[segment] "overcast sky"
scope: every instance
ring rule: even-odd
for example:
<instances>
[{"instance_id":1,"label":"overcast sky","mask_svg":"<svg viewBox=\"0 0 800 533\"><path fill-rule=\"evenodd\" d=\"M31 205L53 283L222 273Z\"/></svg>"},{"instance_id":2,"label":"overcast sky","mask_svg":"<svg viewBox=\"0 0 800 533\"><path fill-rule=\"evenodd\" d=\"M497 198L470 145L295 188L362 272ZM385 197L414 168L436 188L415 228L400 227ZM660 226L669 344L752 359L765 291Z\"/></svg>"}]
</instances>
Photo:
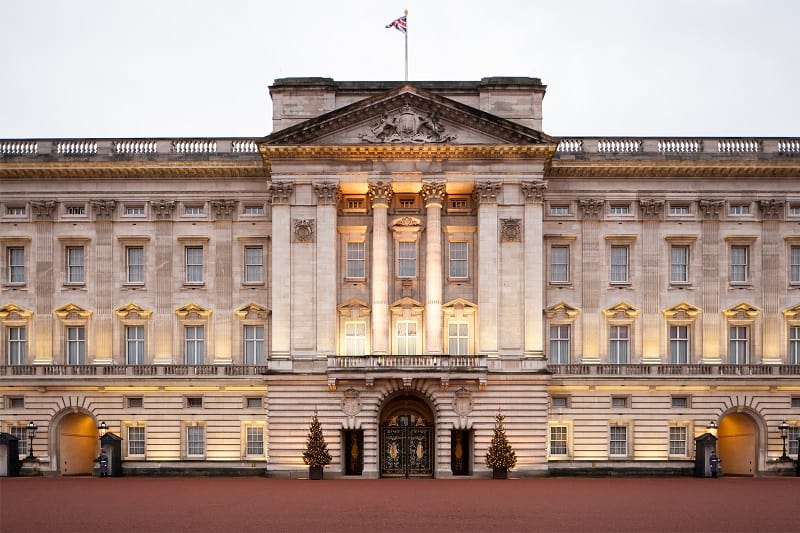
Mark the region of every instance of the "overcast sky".
<instances>
[{"instance_id":1,"label":"overcast sky","mask_svg":"<svg viewBox=\"0 0 800 533\"><path fill-rule=\"evenodd\" d=\"M548 86L544 104L544 132L558 136L602 135L683 136L800 136L800 0L287 0L0 0L0 138L262 136L272 130L268 87L277 77L322 76L342 80L395 80L403 78L403 34L384 27L408 8L410 80L477 80L486 76L533 76Z\"/></svg>"}]
</instances>

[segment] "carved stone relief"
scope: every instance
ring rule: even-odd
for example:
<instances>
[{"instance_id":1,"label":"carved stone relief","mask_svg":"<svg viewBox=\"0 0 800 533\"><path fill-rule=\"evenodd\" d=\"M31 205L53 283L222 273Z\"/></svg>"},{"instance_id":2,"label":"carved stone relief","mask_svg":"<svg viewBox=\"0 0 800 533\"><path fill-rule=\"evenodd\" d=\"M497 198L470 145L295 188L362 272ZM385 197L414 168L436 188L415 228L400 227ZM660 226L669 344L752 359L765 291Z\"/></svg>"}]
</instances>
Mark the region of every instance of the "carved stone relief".
<instances>
[{"instance_id":1,"label":"carved stone relief","mask_svg":"<svg viewBox=\"0 0 800 533\"><path fill-rule=\"evenodd\" d=\"M501 187L499 183L489 182L480 182L475 184L473 192L474 200L479 204L495 204Z\"/></svg>"},{"instance_id":2,"label":"carved stone relief","mask_svg":"<svg viewBox=\"0 0 800 533\"><path fill-rule=\"evenodd\" d=\"M150 207L152 211L156 218L170 218L176 206L176 202L173 200L158 200L150 202Z\"/></svg>"},{"instance_id":3,"label":"carved stone relief","mask_svg":"<svg viewBox=\"0 0 800 533\"><path fill-rule=\"evenodd\" d=\"M48 201L31 201L31 207L36 220L53 220L53 216L56 204L55 201L48 200Z\"/></svg>"},{"instance_id":4,"label":"carved stone relief","mask_svg":"<svg viewBox=\"0 0 800 533\"><path fill-rule=\"evenodd\" d=\"M718 218L723 209L724 205L724 200L700 200L698 205L701 213L703 214L704 218Z\"/></svg>"},{"instance_id":5,"label":"carved stone relief","mask_svg":"<svg viewBox=\"0 0 800 533\"><path fill-rule=\"evenodd\" d=\"M293 219L294 227L295 242L306 243L314 242L314 219Z\"/></svg>"},{"instance_id":6,"label":"carved stone relief","mask_svg":"<svg viewBox=\"0 0 800 533\"><path fill-rule=\"evenodd\" d=\"M440 181L427 181L422 184L421 195L427 208L430 204L437 204L440 206L443 204L445 195L445 183Z\"/></svg>"},{"instance_id":7,"label":"carved stone relief","mask_svg":"<svg viewBox=\"0 0 800 533\"><path fill-rule=\"evenodd\" d=\"M777 200L760 200L759 205L760 209L764 218L780 218L783 211L784 202Z\"/></svg>"},{"instance_id":8,"label":"carved stone relief","mask_svg":"<svg viewBox=\"0 0 800 533\"><path fill-rule=\"evenodd\" d=\"M273 205L278 204L288 204L290 195L291 195L293 188L293 184L287 181L283 182L279 181L272 181L270 184L269 191L271 194L271 200Z\"/></svg>"},{"instance_id":9,"label":"carved stone relief","mask_svg":"<svg viewBox=\"0 0 800 533\"><path fill-rule=\"evenodd\" d=\"M501 219L501 242L521 242L521 219L511 218L513 219Z\"/></svg>"},{"instance_id":10,"label":"carved stone relief","mask_svg":"<svg viewBox=\"0 0 800 533\"><path fill-rule=\"evenodd\" d=\"M91 200L90 204L95 214L96 218L109 218L113 215L116 204L116 200Z\"/></svg>"},{"instance_id":11,"label":"carved stone relief","mask_svg":"<svg viewBox=\"0 0 800 533\"><path fill-rule=\"evenodd\" d=\"M584 218L591 218L598 219L602 213L605 201L603 200L587 199L577 201L580 209L581 209Z\"/></svg>"},{"instance_id":12,"label":"carved stone relief","mask_svg":"<svg viewBox=\"0 0 800 533\"><path fill-rule=\"evenodd\" d=\"M374 181L369 183L368 194L373 207L380 204L388 206L393 194L391 183L380 181Z\"/></svg>"},{"instance_id":13,"label":"carved stone relief","mask_svg":"<svg viewBox=\"0 0 800 533\"><path fill-rule=\"evenodd\" d=\"M521 183L522 191L526 201L529 203L542 202L544 193L547 188L547 182L531 182L527 181Z\"/></svg>"},{"instance_id":14,"label":"carved stone relief","mask_svg":"<svg viewBox=\"0 0 800 533\"><path fill-rule=\"evenodd\" d=\"M313 186L318 197L318 204L324 204L326 205L335 204L340 196L340 188L338 184L331 182L315 182Z\"/></svg>"},{"instance_id":15,"label":"carved stone relief","mask_svg":"<svg viewBox=\"0 0 800 533\"><path fill-rule=\"evenodd\" d=\"M356 416L361 410L361 404L360 395L358 391L352 388L345 390L341 406L343 412L349 416Z\"/></svg>"},{"instance_id":16,"label":"carved stone relief","mask_svg":"<svg viewBox=\"0 0 800 533\"><path fill-rule=\"evenodd\" d=\"M411 109L410 105L406 104L401 111L393 114L385 113L377 123L370 127L369 131L359 134L359 138L364 142L375 143L442 143L456 139L456 134L445 133L445 127L441 123L435 113L428 113L424 116Z\"/></svg>"},{"instance_id":17,"label":"carved stone relief","mask_svg":"<svg viewBox=\"0 0 800 533\"><path fill-rule=\"evenodd\" d=\"M473 402L470 391L463 387L460 387L454 394L454 410L456 414L463 417L471 413L473 408Z\"/></svg>"},{"instance_id":18,"label":"carved stone relief","mask_svg":"<svg viewBox=\"0 0 800 533\"><path fill-rule=\"evenodd\" d=\"M649 199L641 199L640 202L640 212L643 217L655 218L660 216L663 211L664 206L665 202L661 200Z\"/></svg>"},{"instance_id":19,"label":"carved stone relief","mask_svg":"<svg viewBox=\"0 0 800 533\"><path fill-rule=\"evenodd\" d=\"M217 218L227 218L231 217L235 209L236 204L236 200L211 200L210 203L211 206L214 211Z\"/></svg>"}]
</instances>

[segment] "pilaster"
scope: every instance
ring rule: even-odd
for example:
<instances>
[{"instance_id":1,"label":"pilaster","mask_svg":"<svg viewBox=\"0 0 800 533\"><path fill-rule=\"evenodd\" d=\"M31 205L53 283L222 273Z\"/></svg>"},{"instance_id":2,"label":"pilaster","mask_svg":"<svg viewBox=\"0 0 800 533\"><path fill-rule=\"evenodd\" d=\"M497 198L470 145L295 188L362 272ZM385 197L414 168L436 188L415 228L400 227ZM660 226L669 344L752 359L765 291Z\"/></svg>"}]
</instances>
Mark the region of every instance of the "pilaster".
<instances>
[{"instance_id":1,"label":"pilaster","mask_svg":"<svg viewBox=\"0 0 800 533\"><path fill-rule=\"evenodd\" d=\"M155 252L156 258L155 283L155 311L153 321L155 337L153 364L173 364L173 311L172 307L173 281L173 258L175 254L173 235L173 222L172 217L177 203L172 200L159 200L150 203L150 207L155 219Z\"/></svg>"},{"instance_id":2,"label":"pilaster","mask_svg":"<svg viewBox=\"0 0 800 533\"><path fill-rule=\"evenodd\" d=\"M328 182L318 182L313 184L317 195L316 271L317 296L316 301L316 352L319 357L325 357L335 354L336 347L337 285L337 269L331 265L336 265L337 236L336 197L339 193L339 187L336 183Z\"/></svg>"},{"instance_id":3,"label":"pilaster","mask_svg":"<svg viewBox=\"0 0 800 533\"><path fill-rule=\"evenodd\" d=\"M720 364L724 337L722 333L722 324L720 302L721 288L728 276L720 276L720 253L725 258L725 250L721 250L720 235L720 215L724 207L724 200L713 200L700 200L698 205L702 220L702 298L701 306L703 310L702 319L702 363L709 364Z\"/></svg>"},{"instance_id":4,"label":"pilaster","mask_svg":"<svg viewBox=\"0 0 800 533\"><path fill-rule=\"evenodd\" d=\"M111 364L113 359L113 315L112 311L113 301L113 217L116 204L115 200L91 200L90 204L95 217L96 243L95 247L96 271L96 283L94 288L95 302L95 311L93 328L94 338L94 364Z\"/></svg>"},{"instance_id":5,"label":"pilaster","mask_svg":"<svg viewBox=\"0 0 800 533\"><path fill-rule=\"evenodd\" d=\"M215 301L220 309L231 309L233 305L233 241L232 218L236 208L236 200L210 200L210 205L215 216L213 245L214 249L215 274L214 285ZM229 313L215 313L213 317L214 337L214 364L231 364L233 360L232 324L233 316Z\"/></svg>"},{"instance_id":6,"label":"pilaster","mask_svg":"<svg viewBox=\"0 0 800 533\"><path fill-rule=\"evenodd\" d=\"M286 181L273 181L270 188L272 207L272 246L271 253L272 261L270 278L271 282L272 302L272 340L271 359L289 359L291 348L290 343L291 321L291 263L291 233L290 198L293 188L293 183Z\"/></svg>"},{"instance_id":7,"label":"pilaster","mask_svg":"<svg viewBox=\"0 0 800 533\"><path fill-rule=\"evenodd\" d=\"M659 295L662 287L660 261L660 253L663 244L659 239L659 226L665 203L661 200L649 199L641 199L639 206L640 216L643 222L642 238L643 258L642 268L643 274L642 290L643 294L642 321L642 334L643 342L642 359L643 363L657 364L661 362L660 351L662 333L663 329L661 316L659 310Z\"/></svg>"},{"instance_id":8,"label":"pilaster","mask_svg":"<svg viewBox=\"0 0 800 533\"><path fill-rule=\"evenodd\" d=\"M524 354L531 357L544 358L543 342L544 277L543 216L543 196L547 186L547 182L523 182L521 186L525 201L524 212L524 315Z\"/></svg>"},{"instance_id":9,"label":"pilaster","mask_svg":"<svg viewBox=\"0 0 800 533\"><path fill-rule=\"evenodd\" d=\"M475 184L474 197L478 205L478 248L480 252L480 260L478 264L478 351L479 355L498 356L499 351L498 336L498 279L499 249L498 244L499 234L497 198L501 187L499 183L493 182L481 182Z\"/></svg>"},{"instance_id":10,"label":"pilaster","mask_svg":"<svg viewBox=\"0 0 800 533\"><path fill-rule=\"evenodd\" d=\"M780 256L783 243L781 238L779 225L783 210L784 202L776 200L760 200L759 205L762 216L762 278L761 285L763 289L763 332L762 363L769 364L782 364L781 354L783 347L781 342L784 323L780 308L780 282L782 278L780 270Z\"/></svg>"},{"instance_id":11,"label":"pilaster","mask_svg":"<svg viewBox=\"0 0 800 533\"><path fill-rule=\"evenodd\" d=\"M423 182L422 195L425 204L427 216L426 233L426 281L425 318L426 324L425 335L426 343L425 354L443 354L442 309L442 247L441 214L445 193L445 182L433 181Z\"/></svg>"},{"instance_id":12,"label":"pilaster","mask_svg":"<svg viewBox=\"0 0 800 533\"><path fill-rule=\"evenodd\" d=\"M55 268L54 261L58 261L60 257L54 257L53 243L54 217L56 206L56 201L31 201L31 207L35 222L36 241L35 245L36 275L35 280L31 280L35 290L35 312L33 318L33 330L35 334L35 349L34 364L53 364L53 318L55 286Z\"/></svg>"},{"instance_id":13,"label":"pilaster","mask_svg":"<svg viewBox=\"0 0 800 533\"><path fill-rule=\"evenodd\" d=\"M389 275L388 264L388 208L393 193L391 184L383 181L374 181L369 184L368 195L370 199L373 213L372 268L371 290L372 304L372 333L373 353L380 355L388 354L390 347L388 298L389 290L388 279Z\"/></svg>"},{"instance_id":14,"label":"pilaster","mask_svg":"<svg viewBox=\"0 0 800 533\"><path fill-rule=\"evenodd\" d=\"M581 261L588 267L582 269L582 311L581 315L582 327L582 355L581 362L595 364L600 362L600 302L601 286L605 272L600 268L592 268L587 266L603 264L601 260L600 216L603 212L605 200L593 199L579 200L579 207L582 213L582 248Z\"/></svg>"}]
</instances>

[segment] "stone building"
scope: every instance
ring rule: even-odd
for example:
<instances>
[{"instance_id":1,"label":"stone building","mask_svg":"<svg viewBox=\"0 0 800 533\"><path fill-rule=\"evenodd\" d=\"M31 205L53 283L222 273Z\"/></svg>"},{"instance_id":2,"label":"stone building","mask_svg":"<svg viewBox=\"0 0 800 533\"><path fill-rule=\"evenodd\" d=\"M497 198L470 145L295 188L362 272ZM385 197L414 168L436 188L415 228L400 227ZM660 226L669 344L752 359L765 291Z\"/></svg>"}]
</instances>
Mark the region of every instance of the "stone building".
<instances>
[{"instance_id":1,"label":"stone building","mask_svg":"<svg viewBox=\"0 0 800 533\"><path fill-rule=\"evenodd\" d=\"M301 456L311 416L318 412L333 459L328 476L486 476L484 459L498 409L506 416L507 435L518 456L517 476L588 470L686 473L692 466L695 436L716 431L725 472L748 475L785 470L784 441L795 458L800 424L800 138L554 138L542 132L543 84L536 78L485 78L478 82L336 82L327 78L286 78L272 85L273 134L260 139L49 139L0 141L0 240L3 277L0 289L0 429L21 437L27 468L65 475L91 472L101 422L121 438L125 472L221 471L306 476ZM25 428L30 420L37 425L32 448Z\"/></svg>"}]
</instances>

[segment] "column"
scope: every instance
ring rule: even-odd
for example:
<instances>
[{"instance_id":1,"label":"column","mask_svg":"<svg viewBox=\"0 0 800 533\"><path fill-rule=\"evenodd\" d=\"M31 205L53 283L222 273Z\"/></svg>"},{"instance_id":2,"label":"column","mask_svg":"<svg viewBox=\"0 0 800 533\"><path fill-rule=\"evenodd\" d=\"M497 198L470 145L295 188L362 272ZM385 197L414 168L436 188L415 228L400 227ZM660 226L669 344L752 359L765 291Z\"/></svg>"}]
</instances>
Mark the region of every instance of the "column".
<instances>
[{"instance_id":1,"label":"column","mask_svg":"<svg viewBox=\"0 0 800 533\"><path fill-rule=\"evenodd\" d=\"M291 182L281 182L273 181L270 188L272 203L272 227L271 254L272 260L270 278L272 301L272 342L271 359L288 359L291 351L290 340L291 318L291 252L290 247L291 227L289 198L292 192L293 186Z\"/></svg>"},{"instance_id":2,"label":"column","mask_svg":"<svg viewBox=\"0 0 800 533\"><path fill-rule=\"evenodd\" d=\"M372 342L374 354L383 355L390 353L388 297L389 293L388 236L388 208L393 192L390 184L382 181L374 181L369 184L368 194L371 202L373 214L373 227L371 276L372 318Z\"/></svg>"},{"instance_id":3,"label":"column","mask_svg":"<svg viewBox=\"0 0 800 533\"><path fill-rule=\"evenodd\" d=\"M316 264L316 282L317 286L316 295L316 346L317 356L324 357L335 354L336 347L337 299L337 270L336 266L337 232L336 201L339 190L338 184L330 182L314 183L314 188L317 194L317 223Z\"/></svg>"},{"instance_id":4,"label":"column","mask_svg":"<svg viewBox=\"0 0 800 533\"><path fill-rule=\"evenodd\" d=\"M600 302L601 286L605 270L601 268L600 253L601 240L600 233L600 218L604 208L604 200L586 199L579 201L579 207L582 213L582 247L581 260L583 265L581 305L582 337L582 356L579 360L583 363L600 363Z\"/></svg>"},{"instance_id":5,"label":"column","mask_svg":"<svg viewBox=\"0 0 800 533\"><path fill-rule=\"evenodd\" d=\"M524 215L524 329L524 355L540 358L544 358L543 341L544 275L543 271L544 265L543 261L546 256L543 247L543 194L547 187L546 182L522 182L522 188L523 196L525 200Z\"/></svg>"},{"instance_id":6,"label":"column","mask_svg":"<svg viewBox=\"0 0 800 533\"><path fill-rule=\"evenodd\" d=\"M426 259L425 340L425 354L438 355L443 353L442 314L442 247L441 214L445 193L445 183L436 181L423 182L422 194L426 210Z\"/></svg>"},{"instance_id":7,"label":"column","mask_svg":"<svg viewBox=\"0 0 800 533\"><path fill-rule=\"evenodd\" d=\"M112 220L116 203L114 200L91 200L91 206L95 217L96 239L95 251L96 263L96 284L94 288L95 300L95 315L93 327L94 333L94 364L111 364L113 360L113 305L112 296L114 284L113 275L113 241Z\"/></svg>"},{"instance_id":8,"label":"column","mask_svg":"<svg viewBox=\"0 0 800 533\"><path fill-rule=\"evenodd\" d=\"M155 287L155 308L153 322L153 329L155 336L153 364L173 364L173 323L174 319L172 295L174 290L173 283L173 258L176 254L174 247L172 214L175 208L176 202L171 200L150 201L150 209L155 219L155 252L156 256ZM182 250L177 257L182 258Z\"/></svg>"},{"instance_id":9,"label":"column","mask_svg":"<svg viewBox=\"0 0 800 533\"><path fill-rule=\"evenodd\" d=\"M784 326L783 318L779 308L780 304L780 281L782 277L780 270L780 255L783 244L779 231L780 218L784 211L782 201L774 200L760 200L759 205L763 219L762 228L762 271L763 303L762 358L761 362L765 364L782 364L781 353L783 348L781 341L784 336L781 331ZM754 345L753 356L758 355ZM759 363L757 359L753 359L753 363Z\"/></svg>"},{"instance_id":10,"label":"column","mask_svg":"<svg viewBox=\"0 0 800 533\"><path fill-rule=\"evenodd\" d=\"M664 202L651 199L640 200L640 215L643 221L642 242L643 254L643 280L642 284L643 296L642 323L642 363L661 364L660 349L661 345L662 319L659 308L659 296L662 285L660 277L660 254L663 247L663 241L659 239L659 220L664 208Z\"/></svg>"},{"instance_id":11,"label":"column","mask_svg":"<svg viewBox=\"0 0 800 533\"><path fill-rule=\"evenodd\" d=\"M720 276L720 257L726 257L725 251L720 249L720 241L719 237L720 223L719 218L724 206L724 200L699 200L699 209L703 218L702 225L702 278L701 282L702 334L702 363L709 364L718 364L722 363L721 354L721 347L725 340L722 334L722 321L720 305L720 285L727 280L727 275ZM695 328L694 333L699 333L699 328Z\"/></svg>"},{"instance_id":12,"label":"column","mask_svg":"<svg viewBox=\"0 0 800 533\"><path fill-rule=\"evenodd\" d=\"M34 288L35 302L33 321L33 330L35 334L35 354L33 364L53 364L53 298L55 291L55 280L56 274L53 261L60 256L54 256L53 249L53 219L56 206L56 201L31 201L31 207L35 220L35 228L36 234L34 246L35 275L30 277L30 281Z\"/></svg>"},{"instance_id":13,"label":"column","mask_svg":"<svg viewBox=\"0 0 800 533\"><path fill-rule=\"evenodd\" d=\"M211 200L210 204L215 217L213 247L215 252L208 254L214 258L215 267L213 303L218 311L212 315L212 326L214 330L214 364L231 364L233 347L232 342L233 275L233 250L232 219L236 206L236 200Z\"/></svg>"},{"instance_id":14,"label":"column","mask_svg":"<svg viewBox=\"0 0 800 533\"><path fill-rule=\"evenodd\" d=\"M499 293L498 278L499 253L498 244L499 235L497 197L500 191L500 184L491 182L475 183L474 196L478 204L478 248L480 252L480 260L478 264L478 354L497 357L498 353L498 301L497 297Z\"/></svg>"}]
</instances>

